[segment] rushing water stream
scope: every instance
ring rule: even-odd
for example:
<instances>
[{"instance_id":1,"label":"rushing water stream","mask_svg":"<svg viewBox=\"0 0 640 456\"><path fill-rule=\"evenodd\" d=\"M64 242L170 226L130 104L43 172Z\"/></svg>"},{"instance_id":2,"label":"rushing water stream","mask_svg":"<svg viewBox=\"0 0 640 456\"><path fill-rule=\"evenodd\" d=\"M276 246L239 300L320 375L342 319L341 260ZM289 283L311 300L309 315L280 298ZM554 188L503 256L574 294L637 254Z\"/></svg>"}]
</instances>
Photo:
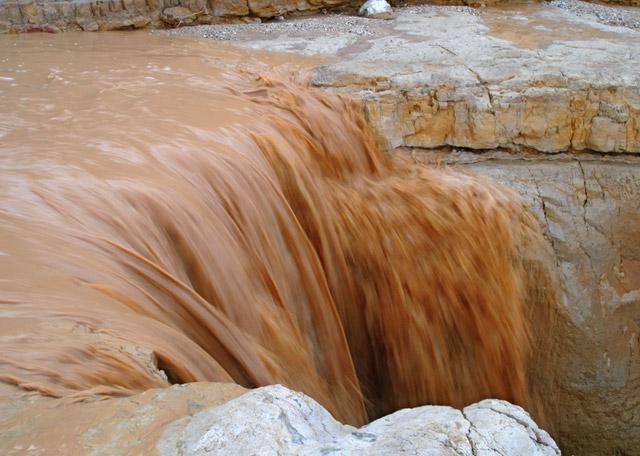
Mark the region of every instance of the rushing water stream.
<instances>
[{"instance_id":1,"label":"rushing water stream","mask_svg":"<svg viewBox=\"0 0 640 456\"><path fill-rule=\"evenodd\" d=\"M344 421L358 424L401 407L430 403L466 404L484 397L498 397L526 405L531 397L526 375L531 356L529 302L548 298L529 294L546 279L525 263L523 252L540 241L538 226L512 193L480 177L425 166L378 150L355 101L319 92L303 84L306 62L276 55L256 54L221 45L176 38L112 33L75 35L0 37L0 380L53 396L128 395L150 388L195 381L235 382L247 387L280 383L311 395Z\"/></svg>"}]
</instances>

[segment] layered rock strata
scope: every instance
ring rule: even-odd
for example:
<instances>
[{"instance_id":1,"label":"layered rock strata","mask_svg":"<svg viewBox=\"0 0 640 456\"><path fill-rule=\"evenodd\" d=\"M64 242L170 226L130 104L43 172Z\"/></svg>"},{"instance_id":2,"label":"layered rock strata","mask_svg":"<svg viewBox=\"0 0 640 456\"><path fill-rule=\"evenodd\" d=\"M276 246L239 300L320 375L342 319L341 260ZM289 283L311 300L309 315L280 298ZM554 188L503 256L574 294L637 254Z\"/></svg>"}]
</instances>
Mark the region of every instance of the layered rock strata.
<instances>
[{"instance_id":1,"label":"layered rock strata","mask_svg":"<svg viewBox=\"0 0 640 456\"><path fill-rule=\"evenodd\" d=\"M552 432L566 454L585 455L635 454L640 445L640 348L640 217L640 157L628 156L607 157L594 153L545 155L534 153L449 151L440 152L412 149L410 153L419 160L425 159L449 166L461 167L488 175L516 190L537 216L545 228L545 234L553 248L563 287L564 300L557 310L557 326L553 334L536 334L540 338L556 338L556 360L537 374L537 382L544 390L548 417L553 424Z\"/></svg>"}]
</instances>

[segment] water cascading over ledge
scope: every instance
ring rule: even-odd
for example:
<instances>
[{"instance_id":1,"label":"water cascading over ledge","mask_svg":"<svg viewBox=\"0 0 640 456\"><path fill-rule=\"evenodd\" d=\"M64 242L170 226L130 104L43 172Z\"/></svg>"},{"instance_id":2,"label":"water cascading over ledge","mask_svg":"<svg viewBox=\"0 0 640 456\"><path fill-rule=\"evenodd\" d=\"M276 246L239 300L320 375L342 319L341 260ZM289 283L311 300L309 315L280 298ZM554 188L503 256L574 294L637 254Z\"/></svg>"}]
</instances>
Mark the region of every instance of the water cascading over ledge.
<instances>
[{"instance_id":1,"label":"water cascading over ledge","mask_svg":"<svg viewBox=\"0 0 640 456\"><path fill-rule=\"evenodd\" d=\"M89 175L32 182L28 208L16 218L45 229L60 245L60 257L52 259L56 266L105 298L91 303L63 290L58 296L27 298L14 294L2 302L3 317L25 326L20 336L2 338L0 380L52 396L128 395L174 383L202 381L234 382L249 387L280 383L312 396L342 421L358 425L398 409L425 404L465 405L487 397L502 398L541 413L527 375L534 356L532 337L548 330L554 298L553 284L538 253L544 249L537 223L512 192L483 178L450 170L433 168L378 151L357 105L349 99L263 78L237 94L250 100L259 119L249 132L230 130L228 146L164 157L137 182L99 179Z\"/></svg>"}]
</instances>

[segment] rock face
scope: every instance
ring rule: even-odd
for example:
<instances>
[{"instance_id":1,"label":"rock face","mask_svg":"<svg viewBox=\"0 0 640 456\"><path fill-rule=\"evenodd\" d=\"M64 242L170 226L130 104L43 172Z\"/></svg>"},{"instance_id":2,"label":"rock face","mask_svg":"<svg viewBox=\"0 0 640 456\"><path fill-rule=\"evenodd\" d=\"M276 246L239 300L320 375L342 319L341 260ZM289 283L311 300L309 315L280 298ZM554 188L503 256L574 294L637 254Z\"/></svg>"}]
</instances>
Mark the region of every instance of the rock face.
<instances>
[{"instance_id":1,"label":"rock face","mask_svg":"<svg viewBox=\"0 0 640 456\"><path fill-rule=\"evenodd\" d=\"M228 21L241 16L274 17L286 14L314 12L324 8L329 8L348 5L350 0L291 1L287 0L115 0L50 0L30 1L0 0L0 32L54 31L78 29L88 31L142 28L148 26L158 28L197 24L205 24Z\"/></svg>"},{"instance_id":2,"label":"rock face","mask_svg":"<svg viewBox=\"0 0 640 456\"><path fill-rule=\"evenodd\" d=\"M0 32L57 32L63 30L80 30L89 31L130 29L148 27L159 28L198 24L224 23L248 16L264 18L272 18L287 15L303 15L330 9L355 10L362 4L362 0L0 0ZM508 0L443 0L441 3L479 6L500 3ZM399 0L390 3L407 3Z\"/></svg>"},{"instance_id":3,"label":"rock face","mask_svg":"<svg viewBox=\"0 0 640 456\"><path fill-rule=\"evenodd\" d=\"M327 411L309 397L277 385L257 389L217 407L204 410L192 416L176 421L167 427L157 446L160 456L179 454L203 456L238 454L283 455L326 455L330 454L351 455L387 454L402 455L417 454L432 455L471 455L551 456L560 454L556 445L546 432L540 429L522 409L503 401L486 400L468 407L462 411L447 407L428 406L402 410L357 429L337 422Z\"/></svg>"},{"instance_id":4,"label":"rock face","mask_svg":"<svg viewBox=\"0 0 640 456\"><path fill-rule=\"evenodd\" d=\"M550 429L567 455L635 455L640 444L640 319L640 169L640 158L629 155L609 157L591 153L546 155L533 153L452 151L445 153L412 150L416 159L426 159L486 174L516 190L533 210L545 228L545 234L553 248L564 289L564 300L557 310L557 326L552 334L536 336L556 338L556 358L552 365L544 368L543 395L546 399L547 414L554 427Z\"/></svg>"}]
</instances>

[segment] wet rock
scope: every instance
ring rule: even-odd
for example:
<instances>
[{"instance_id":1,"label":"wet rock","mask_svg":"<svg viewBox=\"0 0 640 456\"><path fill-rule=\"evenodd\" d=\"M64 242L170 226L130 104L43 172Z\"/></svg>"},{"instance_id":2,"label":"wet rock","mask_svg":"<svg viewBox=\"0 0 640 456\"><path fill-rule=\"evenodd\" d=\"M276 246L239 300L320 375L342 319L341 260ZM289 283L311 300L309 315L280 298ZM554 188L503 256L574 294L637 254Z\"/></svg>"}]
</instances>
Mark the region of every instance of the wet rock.
<instances>
[{"instance_id":1,"label":"wet rock","mask_svg":"<svg viewBox=\"0 0 640 456\"><path fill-rule=\"evenodd\" d=\"M175 420L224 403L242 394L247 390L235 384L207 383L197 383L178 385L163 389L153 389L131 397L77 401L51 398L27 393L15 387L0 383L0 427L2 434L0 441L0 455L33 453L42 455L73 456L77 455L112 456L117 454L140 455L155 454L154 447L165 426Z\"/></svg>"},{"instance_id":2,"label":"wet rock","mask_svg":"<svg viewBox=\"0 0 640 456\"><path fill-rule=\"evenodd\" d=\"M547 433L539 428L521 408L503 401L486 400L468 407L461 411L450 407L427 406L401 410L358 429L338 422L323 408L309 397L277 385L256 389L218 407L205 409L190 417L175 421L167 427L157 446L160 455L167 456L177 453L204 456L231 454L363 455L384 454L404 455L415 454L464 455L484 454L488 456L497 454L549 456L560 455L559 450Z\"/></svg>"},{"instance_id":3,"label":"wet rock","mask_svg":"<svg viewBox=\"0 0 640 456\"><path fill-rule=\"evenodd\" d=\"M613 454L635 454L640 446L640 419L636 413L640 406L640 237L640 158L629 155L610 157L592 153L547 155L533 152L515 154L507 151L476 152L456 150L443 154L413 150L414 156L486 174L517 191L539 219L554 253L563 292L557 311L557 323L553 331L540 337L558 344L552 351L556 355L549 365L539 367L542 376L533 376L546 402L546 416L554 425L553 433L565 454L607 456Z\"/></svg>"},{"instance_id":4,"label":"wet rock","mask_svg":"<svg viewBox=\"0 0 640 456\"><path fill-rule=\"evenodd\" d=\"M393 11L391 7L386 0L368 0L362 5L358 11L359 15L370 18L375 19L393 19Z\"/></svg>"},{"instance_id":5,"label":"wet rock","mask_svg":"<svg viewBox=\"0 0 640 456\"><path fill-rule=\"evenodd\" d=\"M27 25L23 27L20 31L23 33L35 33L39 32L50 33L59 33L60 29L54 25L46 24L41 25Z\"/></svg>"},{"instance_id":6,"label":"wet rock","mask_svg":"<svg viewBox=\"0 0 640 456\"><path fill-rule=\"evenodd\" d=\"M449 407L427 406L401 410L358 429L338 422L322 407L311 398L278 385L247 391L237 385L216 383L196 383L152 390L131 397L89 401L83 403L28 394L14 387L0 383L0 425L4 431L0 443L0 453L7 454L20 449L32 448L43 454L73 455L90 453L96 456L119 454L158 454L162 456L181 454L197 456L238 454L343 455L391 454L486 455L555 456L560 454L553 440L519 407L497 400L486 400L460 410ZM61 416L65 417L66 426L55 425Z\"/></svg>"}]
</instances>

